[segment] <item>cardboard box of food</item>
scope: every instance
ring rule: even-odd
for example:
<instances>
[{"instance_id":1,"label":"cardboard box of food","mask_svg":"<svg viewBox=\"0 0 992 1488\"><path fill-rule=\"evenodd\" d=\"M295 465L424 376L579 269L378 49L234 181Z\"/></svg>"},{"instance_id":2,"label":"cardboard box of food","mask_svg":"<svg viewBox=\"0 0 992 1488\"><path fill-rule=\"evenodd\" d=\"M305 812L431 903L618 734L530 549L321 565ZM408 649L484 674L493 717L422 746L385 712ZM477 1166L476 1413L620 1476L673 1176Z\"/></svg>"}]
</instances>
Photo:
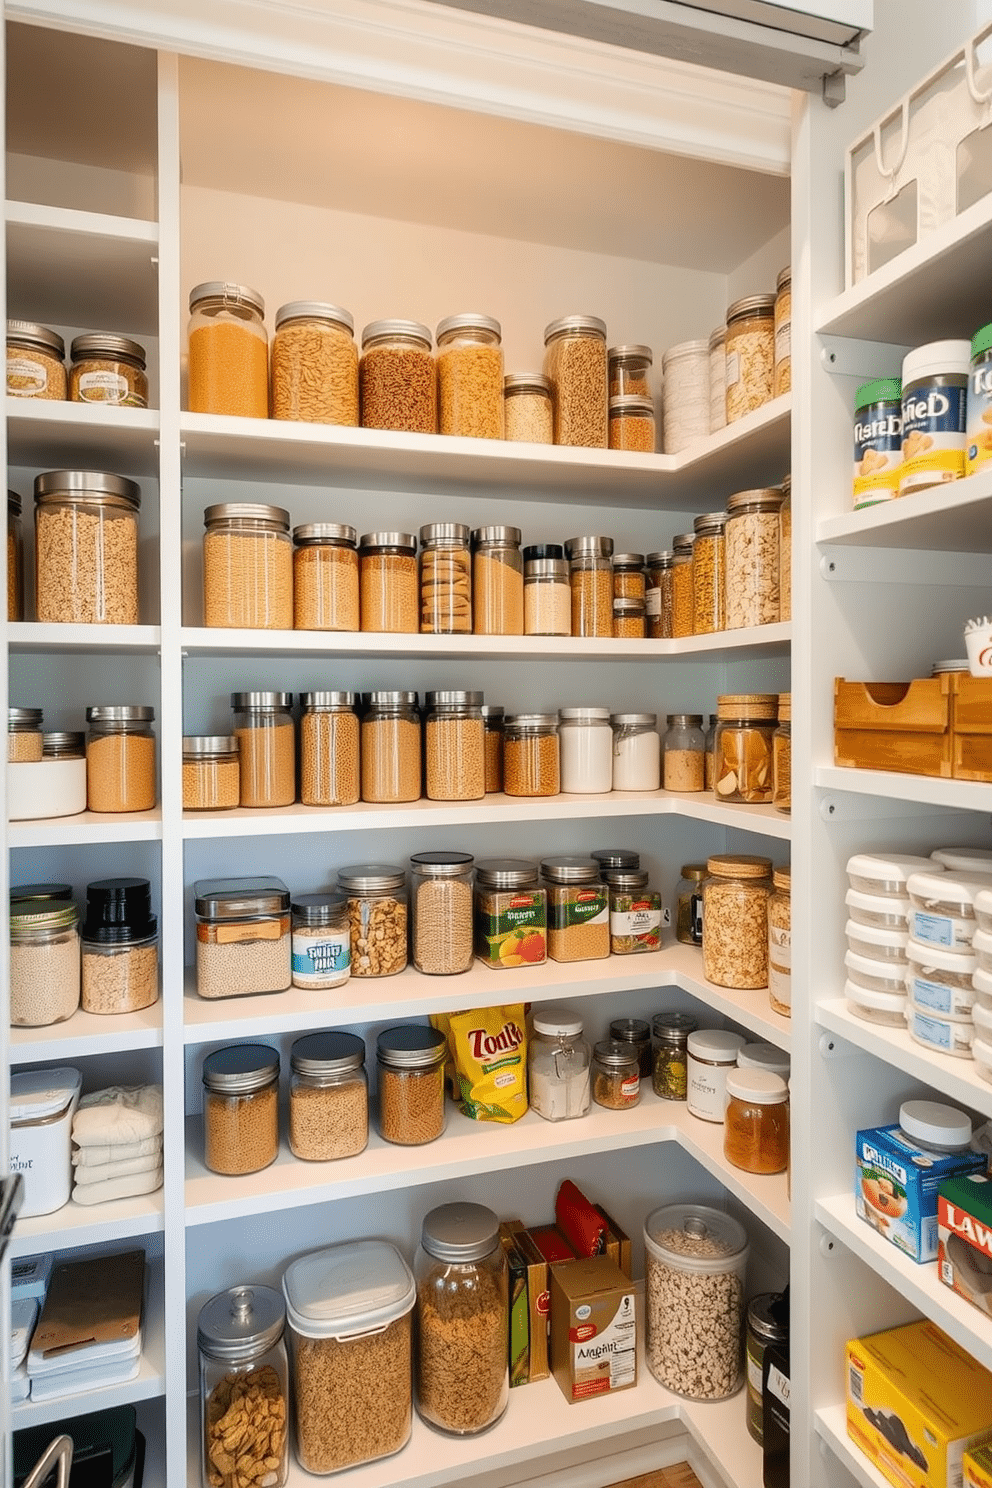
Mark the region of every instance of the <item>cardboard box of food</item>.
<instances>
[{"instance_id":1,"label":"cardboard box of food","mask_svg":"<svg viewBox=\"0 0 992 1488\"><path fill-rule=\"evenodd\" d=\"M992 1447L982 1446L967 1450L964 1454L962 1466L962 1488L992 1488Z\"/></svg>"},{"instance_id":2,"label":"cardboard box of food","mask_svg":"<svg viewBox=\"0 0 992 1488\"><path fill-rule=\"evenodd\" d=\"M511 1388L529 1383L530 1375L530 1318L527 1291L527 1267L513 1233L505 1222L499 1226L501 1243L507 1258L509 1274L509 1376Z\"/></svg>"},{"instance_id":3,"label":"cardboard box of food","mask_svg":"<svg viewBox=\"0 0 992 1488\"><path fill-rule=\"evenodd\" d=\"M520 1220L509 1220L505 1225L507 1232L512 1235L517 1248L527 1267L527 1295L529 1318L529 1356L528 1383L548 1378L550 1373L549 1358L549 1327L550 1299L548 1283L548 1264Z\"/></svg>"},{"instance_id":4,"label":"cardboard box of food","mask_svg":"<svg viewBox=\"0 0 992 1488\"><path fill-rule=\"evenodd\" d=\"M984 1173L950 1179L941 1184L938 1196L938 1274L942 1281L988 1316L992 1315L992 1181Z\"/></svg>"},{"instance_id":5,"label":"cardboard box of food","mask_svg":"<svg viewBox=\"0 0 992 1488\"><path fill-rule=\"evenodd\" d=\"M637 1380L637 1323L636 1294L630 1281L607 1255L580 1259L551 1267L551 1369L566 1399L571 1403L633 1387Z\"/></svg>"},{"instance_id":6,"label":"cardboard box of food","mask_svg":"<svg viewBox=\"0 0 992 1488\"><path fill-rule=\"evenodd\" d=\"M895 1123L857 1132L856 1143L855 1194L856 1213L917 1263L937 1258L937 1196L941 1182L960 1174L986 1171L986 1156L973 1151L942 1153L923 1149Z\"/></svg>"}]
</instances>

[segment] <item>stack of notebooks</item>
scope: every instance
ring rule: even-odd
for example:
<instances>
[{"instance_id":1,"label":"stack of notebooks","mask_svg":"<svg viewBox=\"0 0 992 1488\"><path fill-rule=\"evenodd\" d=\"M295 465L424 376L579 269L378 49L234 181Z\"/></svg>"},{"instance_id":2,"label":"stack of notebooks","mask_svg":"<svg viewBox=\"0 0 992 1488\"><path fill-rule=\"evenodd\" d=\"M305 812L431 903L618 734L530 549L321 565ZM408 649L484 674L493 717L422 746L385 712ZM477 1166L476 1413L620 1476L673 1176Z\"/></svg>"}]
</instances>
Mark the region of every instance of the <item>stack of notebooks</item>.
<instances>
[{"instance_id":1,"label":"stack of notebooks","mask_svg":"<svg viewBox=\"0 0 992 1488\"><path fill-rule=\"evenodd\" d=\"M44 1401L132 1380L139 1374L142 1343L142 1321L145 1275L145 1252L137 1250L125 1253L81 1259L55 1265L27 1353L26 1368L32 1401Z\"/></svg>"}]
</instances>

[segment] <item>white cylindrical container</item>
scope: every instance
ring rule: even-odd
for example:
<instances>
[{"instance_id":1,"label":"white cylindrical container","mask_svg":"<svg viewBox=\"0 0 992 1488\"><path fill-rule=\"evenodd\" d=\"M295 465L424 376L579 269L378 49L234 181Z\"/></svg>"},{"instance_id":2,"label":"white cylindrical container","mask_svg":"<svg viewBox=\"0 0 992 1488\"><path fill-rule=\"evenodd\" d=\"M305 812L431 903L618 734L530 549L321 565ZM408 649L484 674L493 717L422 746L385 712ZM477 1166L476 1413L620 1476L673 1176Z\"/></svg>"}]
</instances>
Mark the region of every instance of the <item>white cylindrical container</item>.
<instances>
[{"instance_id":1,"label":"white cylindrical container","mask_svg":"<svg viewBox=\"0 0 992 1488\"><path fill-rule=\"evenodd\" d=\"M992 973L992 933L984 930L976 930L972 946L976 959L978 970L987 973Z\"/></svg>"},{"instance_id":2,"label":"white cylindrical container","mask_svg":"<svg viewBox=\"0 0 992 1488\"><path fill-rule=\"evenodd\" d=\"M965 340L946 340L917 347L904 358L902 372L902 463L899 469L899 496L964 478L967 440L967 391L970 378L971 344Z\"/></svg>"},{"instance_id":3,"label":"white cylindrical container","mask_svg":"<svg viewBox=\"0 0 992 1488\"><path fill-rule=\"evenodd\" d=\"M992 1009L992 973L978 968L973 977L973 986L976 993L976 1005L980 1004L984 1007Z\"/></svg>"},{"instance_id":4,"label":"white cylindrical container","mask_svg":"<svg viewBox=\"0 0 992 1488\"><path fill-rule=\"evenodd\" d=\"M911 903L908 896L902 897L868 894L854 888L848 888L845 899L850 921L858 925L897 931L907 935Z\"/></svg>"},{"instance_id":5,"label":"white cylindrical container","mask_svg":"<svg viewBox=\"0 0 992 1488\"><path fill-rule=\"evenodd\" d=\"M779 1075L787 1082L790 1078L791 1064L789 1055L784 1051L771 1044L765 1043L746 1044L739 1050L737 1058L737 1068L747 1068L762 1069L768 1072Z\"/></svg>"},{"instance_id":6,"label":"white cylindrical container","mask_svg":"<svg viewBox=\"0 0 992 1488\"><path fill-rule=\"evenodd\" d=\"M78 758L55 759L7 764L7 796L10 821L68 817L86 810L86 762L83 756Z\"/></svg>"},{"instance_id":7,"label":"white cylindrical container","mask_svg":"<svg viewBox=\"0 0 992 1488\"><path fill-rule=\"evenodd\" d=\"M975 1033L973 1021L958 1021L939 1016L926 1010L918 1008L910 1002L907 1006L907 1025L912 1039L932 1050L961 1058L972 1058L971 1048Z\"/></svg>"},{"instance_id":8,"label":"white cylindrical container","mask_svg":"<svg viewBox=\"0 0 992 1488\"><path fill-rule=\"evenodd\" d=\"M974 847L938 848L931 854L931 858L945 869L951 872L980 873L992 875L992 849Z\"/></svg>"},{"instance_id":9,"label":"white cylindrical container","mask_svg":"<svg viewBox=\"0 0 992 1488\"><path fill-rule=\"evenodd\" d=\"M849 919L844 927L849 947L855 954L869 959L905 962L907 945L909 937L905 929L893 929L868 925Z\"/></svg>"},{"instance_id":10,"label":"white cylindrical container","mask_svg":"<svg viewBox=\"0 0 992 1488\"><path fill-rule=\"evenodd\" d=\"M986 1080L992 1082L992 1043L976 1037L972 1045L972 1053L978 1073Z\"/></svg>"},{"instance_id":11,"label":"white cylindrical container","mask_svg":"<svg viewBox=\"0 0 992 1488\"><path fill-rule=\"evenodd\" d=\"M745 1043L744 1036L723 1030L704 1030L693 1031L688 1037L687 1078L687 1104L689 1112L695 1116L714 1123L723 1123L726 1103L726 1074L736 1066L738 1056Z\"/></svg>"},{"instance_id":12,"label":"white cylindrical container","mask_svg":"<svg viewBox=\"0 0 992 1488\"><path fill-rule=\"evenodd\" d=\"M709 339L684 342L667 349L662 358L663 451L672 455L709 436L710 430L710 366Z\"/></svg>"},{"instance_id":13,"label":"white cylindrical container","mask_svg":"<svg viewBox=\"0 0 992 1488\"><path fill-rule=\"evenodd\" d=\"M24 1182L23 1199L19 1213L21 1219L48 1214L60 1209L69 1199L72 1185L71 1140L72 1121L79 1099L82 1081L80 1073L71 1066L12 1074L10 1078L10 1173L21 1172Z\"/></svg>"},{"instance_id":14,"label":"white cylindrical container","mask_svg":"<svg viewBox=\"0 0 992 1488\"><path fill-rule=\"evenodd\" d=\"M845 983L845 995L850 1012L866 1020L886 1026L905 1028L908 1001L904 991L902 994L873 992L849 980Z\"/></svg>"},{"instance_id":15,"label":"white cylindrical container","mask_svg":"<svg viewBox=\"0 0 992 1488\"><path fill-rule=\"evenodd\" d=\"M712 332L708 340L709 363L709 389L710 433L715 433L726 426L726 325L721 325Z\"/></svg>"},{"instance_id":16,"label":"white cylindrical container","mask_svg":"<svg viewBox=\"0 0 992 1488\"><path fill-rule=\"evenodd\" d=\"M613 739L608 708L566 708L559 711L559 730L561 789L563 793L602 794L611 792L613 773Z\"/></svg>"},{"instance_id":17,"label":"white cylindrical container","mask_svg":"<svg viewBox=\"0 0 992 1488\"><path fill-rule=\"evenodd\" d=\"M918 856L898 854L877 855L869 854L855 854L848 861L846 870L851 888L868 895L903 898L907 895L907 880L912 872L939 871L931 859Z\"/></svg>"},{"instance_id":18,"label":"white cylindrical container","mask_svg":"<svg viewBox=\"0 0 992 1488\"><path fill-rule=\"evenodd\" d=\"M972 952L956 953L932 946L921 946L911 940L906 948L909 965L906 981L908 994L916 1007L950 1018L970 1018L976 997L973 985L973 976L977 966L977 958Z\"/></svg>"},{"instance_id":19,"label":"white cylindrical container","mask_svg":"<svg viewBox=\"0 0 992 1488\"><path fill-rule=\"evenodd\" d=\"M975 901L978 894L991 888L989 876L984 874L941 872L936 873L918 872L910 876L907 886L912 905L909 923L911 937L919 943L951 950L969 950L977 924L975 913Z\"/></svg>"},{"instance_id":20,"label":"white cylindrical container","mask_svg":"<svg viewBox=\"0 0 992 1488\"><path fill-rule=\"evenodd\" d=\"M845 954L844 963L849 979L857 985L871 991L899 994L905 992L905 983L910 964L905 960L877 960L863 956L849 950Z\"/></svg>"},{"instance_id":21,"label":"white cylindrical container","mask_svg":"<svg viewBox=\"0 0 992 1488\"><path fill-rule=\"evenodd\" d=\"M617 791L653 791L661 788L661 741L657 729L657 715L653 713L617 713L610 716L613 737L612 790Z\"/></svg>"}]
</instances>

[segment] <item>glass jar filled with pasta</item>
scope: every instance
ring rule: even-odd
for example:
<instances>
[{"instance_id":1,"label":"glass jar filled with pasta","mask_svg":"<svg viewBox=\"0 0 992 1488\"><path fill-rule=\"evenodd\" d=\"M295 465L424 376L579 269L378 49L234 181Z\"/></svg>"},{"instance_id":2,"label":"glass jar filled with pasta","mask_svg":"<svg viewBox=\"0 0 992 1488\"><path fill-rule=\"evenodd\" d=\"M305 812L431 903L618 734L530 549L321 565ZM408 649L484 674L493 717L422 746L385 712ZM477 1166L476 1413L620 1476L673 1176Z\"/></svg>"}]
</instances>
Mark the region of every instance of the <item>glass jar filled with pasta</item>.
<instances>
[{"instance_id":1,"label":"glass jar filled with pasta","mask_svg":"<svg viewBox=\"0 0 992 1488\"><path fill-rule=\"evenodd\" d=\"M504 431L503 386L504 373L500 322L490 316L473 314L459 314L444 318L436 327L438 391L438 427L440 434L502 440Z\"/></svg>"}]
</instances>

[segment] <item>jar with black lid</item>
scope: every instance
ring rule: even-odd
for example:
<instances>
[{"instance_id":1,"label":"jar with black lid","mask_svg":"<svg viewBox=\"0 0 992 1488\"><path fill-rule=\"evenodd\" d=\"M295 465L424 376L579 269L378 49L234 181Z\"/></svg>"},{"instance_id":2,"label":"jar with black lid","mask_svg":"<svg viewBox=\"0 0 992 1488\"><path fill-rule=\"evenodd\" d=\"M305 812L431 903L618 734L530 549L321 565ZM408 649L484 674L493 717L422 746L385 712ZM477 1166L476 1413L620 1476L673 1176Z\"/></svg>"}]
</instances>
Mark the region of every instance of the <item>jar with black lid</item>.
<instances>
[{"instance_id":1,"label":"jar with black lid","mask_svg":"<svg viewBox=\"0 0 992 1488\"><path fill-rule=\"evenodd\" d=\"M260 1171L275 1162L279 1147L278 1088L280 1060L276 1050L266 1045L243 1044L219 1049L205 1057L202 1069L204 1116L204 1163L209 1170L222 1175L237 1176Z\"/></svg>"},{"instance_id":2,"label":"jar with black lid","mask_svg":"<svg viewBox=\"0 0 992 1488\"><path fill-rule=\"evenodd\" d=\"M701 946L703 939L703 904L702 885L709 872L705 864L683 864L676 892L676 938L680 943Z\"/></svg>"},{"instance_id":3,"label":"jar with black lid","mask_svg":"<svg viewBox=\"0 0 992 1488\"><path fill-rule=\"evenodd\" d=\"M324 990L340 986L349 980L351 963L348 900L343 892L296 895L292 903L292 984L301 988Z\"/></svg>"},{"instance_id":4,"label":"jar with black lid","mask_svg":"<svg viewBox=\"0 0 992 1488\"><path fill-rule=\"evenodd\" d=\"M379 1132L384 1140L400 1145L421 1145L437 1139L443 1133L445 1122L444 1066L448 1050L446 1034L427 1025L409 1024L389 1028L376 1037L379 1095Z\"/></svg>"},{"instance_id":5,"label":"jar with black lid","mask_svg":"<svg viewBox=\"0 0 992 1488\"><path fill-rule=\"evenodd\" d=\"M138 515L142 499L137 483L109 472L75 471L49 471L35 477L35 617L41 623L75 623L136 625L139 620L138 585Z\"/></svg>"},{"instance_id":6,"label":"jar with black lid","mask_svg":"<svg viewBox=\"0 0 992 1488\"><path fill-rule=\"evenodd\" d=\"M529 635L571 635L571 595L568 563L564 555L564 547L556 544L531 545L524 549L524 632Z\"/></svg>"},{"instance_id":7,"label":"jar with black lid","mask_svg":"<svg viewBox=\"0 0 992 1488\"><path fill-rule=\"evenodd\" d=\"M86 912L81 931L81 1006L85 1012L108 1015L136 1012L155 1003L158 998L158 921L151 911L151 885L146 878L118 878L92 882L86 889Z\"/></svg>"},{"instance_id":8,"label":"jar with black lid","mask_svg":"<svg viewBox=\"0 0 992 1488\"><path fill-rule=\"evenodd\" d=\"M297 1039L291 1049L291 1074L289 1094L289 1144L295 1157L308 1161L331 1161L355 1156L364 1150L368 1141L368 1084L365 1069L365 1044L361 1037L345 1031L330 1031L310 1034Z\"/></svg>"},{"instance_id":9,"label":"jar with black lid","mask_svg":"<svg viewBox=\"0 0 992 1488\"><path fill-rule=\"evenodd\" d=\"M259 1432L248 1437L247 1453L239 1459L245 1467L261 1470L255 1476L278 1488L286 1483L288 1464L288 1368L284 1336L285 1306L281 1294L272 1288L255 1284L231 1288L212 1297L199 1312L197 1331L200 1381L201 1447L202 1488L213 1488L220 1473L216 1463L227 1455L225 1443L232 1419L241 1411L260 1426Z\"/></svg>"},{"instance_id":10,"label":"jar with black lid","mask_svg":"<svg viewBox=\"0 0 992 1488\"><path fill-rule=\"evenodd\" d=\"M90 332L73 338L70 350L72 364L69 379L69 401L144 408L148 407L148 384L145 348L126 336L104 332Z\"/></svg>"},{"instance_id":11,"label":"jar with black lid","mask_svg":"<svg viewBox=\"0 0 992 1488\"><path fill-rule=\"evenodd\" d=\"M616 870L623 871L637 871L640 867L640 855L637 851L619 848L595 849L589 855L600 867L604 874L608 871Z\"/></svg>"},{"instance_id":12,"label":"jar with black lid","mask_svg":"<svg viewBox=\"0 0 992 1488\"><path fill-rule=\"evenodd\" d=\"M6 334L6 389L8 396L20 398L38 398L53 401L64 401L67 396L67 382L64 361L65 347L63 338L55 331L35 323L8 319Z\"/></svg>"},{"instance_id":13,"label":"jar with black lid","mask_svg":"<svg viewBox=\"0 0 992 1488\"><path fill-rule=\"evenodd\" d=\"M20 621L24 619L22 506L21 498L18 493L8 490L7 499L7 621Z\"/></svg>"},{"instance_id":14,"label":"jar with black lid","mask_svg":"<svg viewBox=\"0 0 992 1488\"><path fill-rule=\"evenodd\" d=\"M766 1350L773 1345L789 1345L789 1312L788 1291L781 1293L762 1293L752 1298L747 1307L746 1334L746 1422L748 1433L759 1445L763 1445L763 1364Z\"/></svg>"}]
</instances>

